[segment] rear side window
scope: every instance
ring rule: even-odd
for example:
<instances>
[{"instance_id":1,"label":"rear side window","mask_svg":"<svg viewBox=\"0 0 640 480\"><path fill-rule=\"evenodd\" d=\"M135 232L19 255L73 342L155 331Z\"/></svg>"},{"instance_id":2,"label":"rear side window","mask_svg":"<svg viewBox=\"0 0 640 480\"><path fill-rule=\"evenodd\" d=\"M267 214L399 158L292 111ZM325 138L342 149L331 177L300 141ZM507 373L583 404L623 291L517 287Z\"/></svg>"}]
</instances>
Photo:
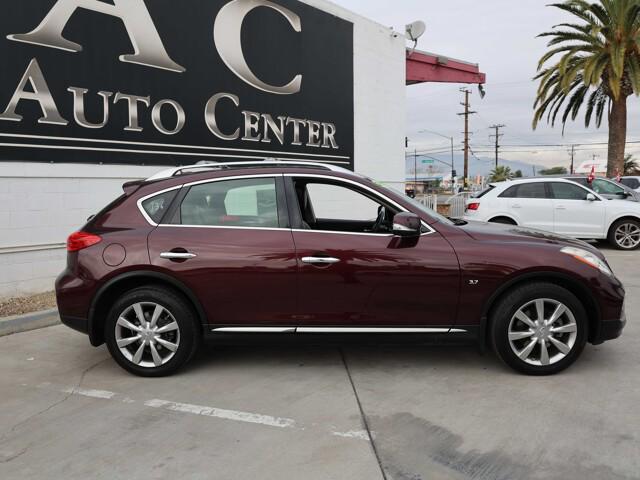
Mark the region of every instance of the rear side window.
<instances>
[{"instance_id":1,"label":"rear side window","mask_svg":"<svg viewBox=\"0 0 640 480\"><path fill-rule=\"evenodd\" d=\"M279 222L275 178L253 178L219 181L193 186L186 195L180 207L181 224L196 226L238 227L269 228L279 228Z\"/></svg>"},{"instance_id":2,"label":"rear side window","mask_svg":"<svg viewBox=\"0 0 640 480\"><path fill-rule=\"evenodd\" d=\"M640 187L640 180L633 178L623 178L622 180L621 178L621 183L633 189L636 189Z\"/></svg>"},{"instance_id":3,"label":"rear side window","mask_svg":"<svg viewBox=\"0 0 640 480\"><path fill-rule=\"evenodd\" d=\"M576 185L569 183L557 183L553 182L555 183L551 183L551 188L555 199L568 200L586 200L586 198L589 193L588 191Z\"/></svg>"},{"instance_id":4,"label":"rear side window","mask_svg":"<svg viewBox=\"0 0 640 480\"><path fill-rule=\"evenodd\" d=\"M154 223L159 224L168 210L173 200L177 194L178 189L160 194L150 198L142 202L142 207L148 216Z\"/></svg>"},{"instance_id":5,"label":"rear side window","mask_svg":"<svg viewBox=\"0 0 640 480\"><path fill-rule=\"evenodd\" d=\"M586 187L589 187L589 184L586 178L574 177L569 177L565 179L571 181L572 181L580 184Z\"/></svg>"},{"instance_id":6,"label":"rear side window","mask_svg":"<svg viewBox=\"0 0 640 480\"><path fill-rule=\"evenodd\" d=\"M547 197L544 183L528 183L526 184L522 184L516 185L508 189L499 196L502 198L518 198L541 199L546 199Z\"/></svg>"}]
</instances>

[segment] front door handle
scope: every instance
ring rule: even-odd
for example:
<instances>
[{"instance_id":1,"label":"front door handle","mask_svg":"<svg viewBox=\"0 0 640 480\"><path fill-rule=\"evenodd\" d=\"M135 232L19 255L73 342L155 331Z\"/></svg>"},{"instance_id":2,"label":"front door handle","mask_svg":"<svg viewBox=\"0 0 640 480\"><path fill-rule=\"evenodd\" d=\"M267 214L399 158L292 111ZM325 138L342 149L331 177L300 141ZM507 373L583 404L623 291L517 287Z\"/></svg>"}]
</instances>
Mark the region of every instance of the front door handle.
<instances>
[{"instance_id":1,"label":"front door handle","mask_svg":"<svg viewBox=\"0 0 640 480\"><path fill-rule=\"evenodd\" d=\"M519 209L521 208L521 205L519 204L514 204L513 203L512 208Z\"/></svg>"},{"instance_id":2,"label":"front door handle","mask_svg":"<svg viewBox=\"0 0 640 480\"><path fill-rule=\"evenodd\" d=\"M558 210L566 210L566 207L564 205L560 205L555 208Z\"/></svg>"},{"instance_id":3,"label":"front door handle","mask_svg":"<svg viewBox=\"0 0 640 480\"><path fill-rule=\"evenodd\" d=\"M160 254L160 257L164 259L175 260L187 260L193 258L194 258L198 255L192 253L186 252L164 252Z\"/></svg>"},{"instance_id":4,"label":"front door handle","mask_svg":"<svg viewBox=\"0 0 640 480\"><path fill-rule=\"evenodd\" d=\"M340 259L331 257L303 257L302 262L307 264L311 264L330 265L335 264L340 262Z\"/></svg>"}]
</instances>

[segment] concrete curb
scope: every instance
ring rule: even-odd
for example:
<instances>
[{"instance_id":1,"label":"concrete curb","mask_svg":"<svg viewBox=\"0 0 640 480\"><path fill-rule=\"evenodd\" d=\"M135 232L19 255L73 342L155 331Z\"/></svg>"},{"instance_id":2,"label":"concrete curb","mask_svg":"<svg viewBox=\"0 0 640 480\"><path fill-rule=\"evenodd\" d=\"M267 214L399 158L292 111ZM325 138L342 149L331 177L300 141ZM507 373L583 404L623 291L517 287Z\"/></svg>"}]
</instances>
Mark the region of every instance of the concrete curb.
<instances>
[{"instance_id":1,"label":"concrete curb","mask_svg":"<svg viewBox=\"0 0 640 480\"><path fill-rule=\"evenodd\" d=\"M60 321L57 309L53 309L31 313L23 315L0 318L0 337L18 333L56 325L60 323Z\"/></svg>"}]
</instances>

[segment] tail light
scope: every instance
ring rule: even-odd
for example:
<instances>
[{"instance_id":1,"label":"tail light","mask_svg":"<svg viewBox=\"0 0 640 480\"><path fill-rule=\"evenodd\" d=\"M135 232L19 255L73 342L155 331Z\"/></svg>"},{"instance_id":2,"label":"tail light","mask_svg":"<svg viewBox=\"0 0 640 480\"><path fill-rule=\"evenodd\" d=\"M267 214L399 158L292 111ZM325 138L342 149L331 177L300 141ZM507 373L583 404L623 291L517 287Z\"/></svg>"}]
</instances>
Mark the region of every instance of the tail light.
<instances>
[{"instance_id":1,"label":"tail light","mask_svg":"<svg viewBox=\"0 0 640 480\"><path fill-rule=\"evenodd\" d=\"M472 202L474 203L469 203L466 207L466 209L467 211L472 210L470 211L475 211L479 210L480 204L479 202Z\"/></svg>"},{"instance_id":2,"label":"tail light","mask_svg":"<svg viewBox=\"0 0 640 480\"><path fill-rule=\"evenodd\" d=\"M73 252L78 251L89 247L98 243L102 241L100 236L80 231L81 232L76 232L70 235L67 240L67 252Z\"/></svg>"}]
</instances>

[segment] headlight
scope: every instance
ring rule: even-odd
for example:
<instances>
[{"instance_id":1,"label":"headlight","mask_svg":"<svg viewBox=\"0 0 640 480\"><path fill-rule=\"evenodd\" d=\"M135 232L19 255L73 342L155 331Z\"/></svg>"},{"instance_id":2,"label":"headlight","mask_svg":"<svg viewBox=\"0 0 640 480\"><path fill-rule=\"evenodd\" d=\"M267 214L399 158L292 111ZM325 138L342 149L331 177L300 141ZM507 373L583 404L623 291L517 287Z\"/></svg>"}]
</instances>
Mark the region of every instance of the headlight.
<instances>
[{"instance_id":1,"label":"headlight","mask_svg":"<svg viewBox=\"0 0 640 480\"><path fill-rule=\"evenodd\" d=\"M599 270L606 275L613 276L613 273L606 263L589 251L578 248L572 247L565 247L561 249L561 252L571 256L577 260L582 262L590 266Z\"/></svg>"}]
</instances>

